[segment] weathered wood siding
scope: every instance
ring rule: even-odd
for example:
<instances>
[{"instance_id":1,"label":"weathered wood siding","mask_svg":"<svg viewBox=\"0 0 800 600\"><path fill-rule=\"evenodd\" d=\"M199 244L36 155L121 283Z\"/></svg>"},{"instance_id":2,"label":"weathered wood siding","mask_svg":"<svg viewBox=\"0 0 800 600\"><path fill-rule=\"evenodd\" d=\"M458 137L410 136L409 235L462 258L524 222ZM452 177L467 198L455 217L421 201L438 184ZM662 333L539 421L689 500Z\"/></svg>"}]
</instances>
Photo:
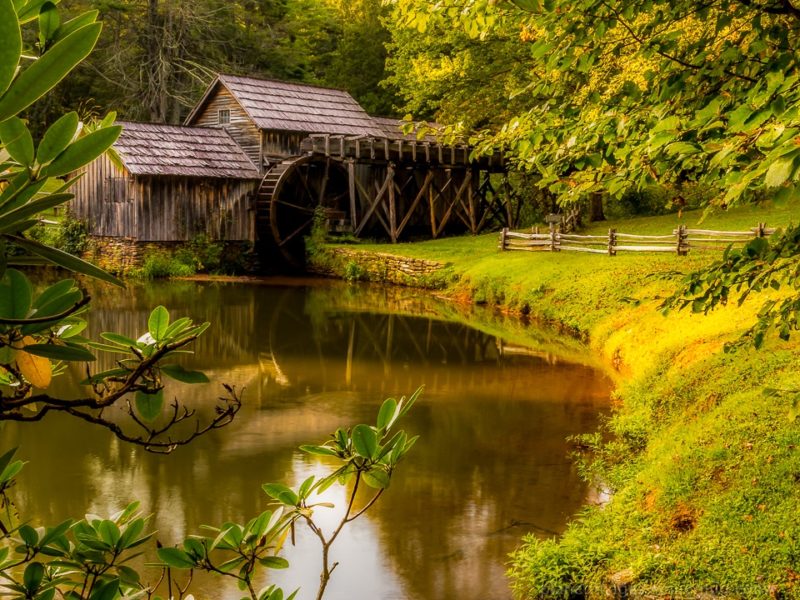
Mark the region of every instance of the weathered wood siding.
<instances>
[{"instance_id":1,"label":"weathered wood siding","mask_svg":"<svg viewBox=\"0 0 800 600\"><path fill-rule=\"evenodd\" d=\"M265 130L262 132L263 140L263 156L270 159L280 159L292 156L298 156L302 153L301 144L308 134L279 131L269 131Z\"/></svg>"},{"instance_id":2,"label":"weathered wood siding","mask_svg":"<svg viewBox=\"0 0 800 600\"><path fill-rule=\"evenodd\" d=\"M223 127L260 169L262 168L261 142L261 133L252 120L234 97L221 85L217 85L213 94L191 124L195 126L208 127ZM219 124L218 114L219 110L230 110L230 122L223 125Z\"/></svg>"},{"instance_id":3,"label":"weathered wood siding","mask_svg":"<svg viewBox=\"0 0 800 600\"><path fill-rule=\"evenodd\" d=\"M203 232L214 240L255 241L255 221L252 198L259 181L233 179L151 176L132 176L119 169L104 156L94 161L83 170L84 175L73 187L74 198L70 204L70 210L75 217L88 222L91 235L134 238L140 241L186 241Z\"/></svg>"},{"instance_id":4,"label":"weathered wood siding","mask_svg":"<svg viewBox=\"0 0 800 600\"><path fill-rule=\"evenodd\" d=\"M252 208L252 200L258 181L174 177L139 177L136 183L136 192L138 199L136 206L136 238L141 241L187 241L199 234L204 233L214 240L255 240L255 214Z\"/></svg>"},{"instance_id":5,"label":"weathered wood siding","mask_svg":"<svg viewBox=\"0 0 800 600\"><path fill-rule=\"evenodd\" d=\"M77 218L89 223L91 233L102 236L119 237L133 237L137 227L137 212L135 206L137 185L127 172L118 168L104 155L82 169L82 176L70 191L76 196L70 203L70 212Z\"/></svg>"}]
</instances>

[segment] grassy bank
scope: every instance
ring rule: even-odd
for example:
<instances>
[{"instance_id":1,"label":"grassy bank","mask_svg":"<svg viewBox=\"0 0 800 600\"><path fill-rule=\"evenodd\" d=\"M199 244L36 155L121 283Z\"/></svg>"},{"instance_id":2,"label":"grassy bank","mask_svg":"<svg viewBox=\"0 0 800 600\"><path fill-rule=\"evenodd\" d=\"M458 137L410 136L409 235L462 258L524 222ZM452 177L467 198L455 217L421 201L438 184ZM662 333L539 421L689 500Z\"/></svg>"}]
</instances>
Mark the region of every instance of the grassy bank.
<instances>
[{"instance_id":1,"label":"grassy bank","mask_svg":"<svg viewBox=\"0 0 800 600\"><path fill-rule=\"evenodd\" d=\"M800 387L800 343L771 340L761 352L745 349L729 355L721 351L725 342L735 339L753 320L764 298L752 298L738 309L729 307L706 316L683 312L663 317L657 305L672 292L686 273L712 260L715 254L690 256L622 255L615 257L560 253L499 253L496 235L392 246L358 246L359 250L387 252L445 263L438 280L446 285L444 293L465 301L485 303L556 322L582 334L618 373L617 408L605 431L584 440L594 459L582 466L588 478L609 490L611 502L586 508L558 541L528 537L513 558L511 569L513 584L520 597L587 595L596 598L623 587L636 597L740 597L755 598L800 597L800 425L792 417L792 397L763 395L763 389ZM800 207L793 205L732 211L706 219L704 226L735 230L765 221L772 225L787 224ZM598 230L614 227L623 232L666 233L679 223L675 215L602 224ZM689 213L681 222L695 224L699 215Z\"/></svg>"}]
</instances>

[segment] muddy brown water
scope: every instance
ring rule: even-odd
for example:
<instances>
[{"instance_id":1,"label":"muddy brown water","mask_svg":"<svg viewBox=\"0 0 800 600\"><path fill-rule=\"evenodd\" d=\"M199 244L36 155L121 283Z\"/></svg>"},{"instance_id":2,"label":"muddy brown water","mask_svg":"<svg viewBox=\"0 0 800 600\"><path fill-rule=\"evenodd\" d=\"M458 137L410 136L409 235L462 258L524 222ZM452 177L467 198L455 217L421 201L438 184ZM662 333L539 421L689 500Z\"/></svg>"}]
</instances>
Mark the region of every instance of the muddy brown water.
<instances>
[{"instance_id":1,"label":"muddy brown water","mask_svg":"<svg viewBox=\"0 0 800 600\"><path fill-rule=\"evenodd\" d=\"M15 492L20 512L38 526L89 513L110 514L138 498L165 545L200 531L199 525L249 520L269 506L260 484L276 480L296 486L310 474L324 474L331 466L296 450L299 444L322 442L338 426L372 421L383 398L409 394L422 385L426 391L403 426L421 439L395 475L390 491L363 517L347 527L332 549L338 563L326 596L330 600L414 599L419 600L505 600L511 597L505 574L508 556L526 532L545 537L557 535L594 493L579 478L569 456L568 436L595 430L608 404L610 381L589 361L566 360L533 344L511 343L500 332L486 333L444 314L437 303L407 292L410 302L394 302L372 289L332 284L301 286L177 282L117 289L93 288L92 332L113 331L137 336L143 333L149 308L163 302L174 314L214 323L185 364L204 369L215 383L199 386L173 386L166 390L207 414L223 380L245 388L245 404L234 423L166 456L152 455L94 426L56 415L33 425L4 424L4 447L20 446L19 456L28 461ZM290 590L300 586L299 600L314 599L321 560L316 538L299 528L296 544L285 551L292 569L271 572L272 580ZM195 598L240 598L240 592L216 579L200 579ZM72 371L61 377L54 392L76 395L80 374ZM346 491L333 489L325 498L342 507ZM334 522L336 510L316 513L324 526Z\"/></svg>"}]
</instances>

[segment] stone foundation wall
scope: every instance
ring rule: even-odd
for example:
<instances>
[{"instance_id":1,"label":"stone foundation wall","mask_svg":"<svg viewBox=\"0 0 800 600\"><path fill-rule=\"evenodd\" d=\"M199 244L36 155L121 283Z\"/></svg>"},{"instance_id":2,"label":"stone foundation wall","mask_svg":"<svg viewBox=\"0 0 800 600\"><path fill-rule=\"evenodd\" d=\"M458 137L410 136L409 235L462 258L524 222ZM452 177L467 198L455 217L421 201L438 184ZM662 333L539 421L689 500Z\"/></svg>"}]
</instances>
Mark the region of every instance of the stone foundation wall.
<instances>
[{"instance_id":1,"label":"stone foundation wall","mask_svg":"<svg viewBox=\"0 0 800 600\"><path fill-rule=\"evenodd\" d=\"M87 250L82 254L83 258L110 272L117 274L124 274L140 267L149 253L160 251L170 253L174 252L187 244L183 242L142 242L132 238L91 236ZM252 250L252 244L245 241L223 241L224 247L222 254L223 262L240 265L242 270L246 273L257 273L259 268L257 259Z\"/></svg>"},{"instance_id":2,"label":"stone foundation wall","mask_svg":"<svg viewBox=\"0 0 800 600\"><path fill-rule=\"evenodd\" d=\"M354 281L359 280L433 289L441 289L447 285L447 265L440 262L406 257L385 253L371 252L346 248L336 247L322 249L309 258L308 269L312 273Z\"/></svg>"}]
</instances>

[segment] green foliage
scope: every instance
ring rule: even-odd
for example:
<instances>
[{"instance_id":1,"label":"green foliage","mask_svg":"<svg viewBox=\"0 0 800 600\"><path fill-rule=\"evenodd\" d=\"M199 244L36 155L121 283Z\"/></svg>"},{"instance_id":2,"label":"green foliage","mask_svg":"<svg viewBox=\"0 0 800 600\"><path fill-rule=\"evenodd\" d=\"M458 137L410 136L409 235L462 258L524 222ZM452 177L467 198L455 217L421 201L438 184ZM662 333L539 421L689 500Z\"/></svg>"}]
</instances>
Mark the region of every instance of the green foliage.
<instances>
[{"instance_id":1,"label":"green foliage","mask_svg":"<svg viewBox=\"0 0 800 600\"><path fill-rule=\"evenodd\" d=\"M13 509L0 516L0 594L20 600L30 598L49 600L57 595L79 600L115 600L119 598L150 598L160 591L157 585L166 578L168 598L174 593L187 594L188 586L173 591L173 571L195 570L234 580L250 600L293 600L299 591L287 595L275 584L257 590L255 584L267 570L289 568L289 562L279 555L293 529L304 522L320 539L323 549L323 571L317 598L322 598L334 567L330 565L328 551L343 527L365 513L388 487L395 467L416 442L403 431L393 432L392 427L409 411L419 395L419 390L408 399L388 399L381 406L375 426L360 424L348 429L339 429L327 443L300 447L307 453L335 458L341 465L327 477L306 479L296 491L282 484L265 484L262 489L276 505L244 523L227 522L218 527L203 526L207 534L190 536L174 547L157 547L156 554L164 572L155 584L147 582L141 573L127 563L142 551L156 533L148 530L151 517L142 515L137 501L107 518L91 514L79 521L68 520L56 526L35 528L12 517ZM160 306L149 315L148 333L137 341L115 334L101 334L111 351L136 355L150 353L183 337L198 334L187 318L170 323L168 311ZM345 516L328 538L314 521L314 511L334 507L316 497L332 485L353 486ZM14 459L15 449L0 457L0 499L5 507L14 507L9 493L24 463ZM152 393L138 392L135 401L140 418L149 422L158 418L164 398L160 390ZM355 507L356 492L361 481L377 490L365 506ZM160 369L182 381L197 382L194 374L179 367L165 365Z\"/></svg>"},{"instance_id":2,"label":"green foliage","mask_svg":"<svg viewBox=\"0 0 800 600\"><path fill-rule=\"evenodd\" d=\"M30 238L43 244L57 248L69 254L79 255L87 249L89 240L88 228L85 222L74 218L68 214L54 224L48 223L41 223L31 228L27 233Z\"/></svg>"},{"instance_id":3,"label":"green foliage","mask_svg":"<svg viewBox=\"0 0 800 600\"><path fill-rule=\"evenodd\" d=\"M129 275L134 278L145 279L151 279L192 276L196 273L196 263L195 256L190 252L173 253L162 250L151 250L146 253L141 267L130 270Z\"/></svg>"},{"instance_id":4,"label":"green foliage","mask_svg":"<svg viewBox=\"0 0 800 600\"><path fill-rule=\"evenodd\" d=\"M738 345L746 341L751 342L757 349L762 346L768 333L775 330L782 340L788 340L792 332L800 329L800 295L796 293L800 286L800 266L796 257L800 254L800 226L791 226L784 230L779 230L770 239L756 238L740 249L728 248L721 259L708 267L693 273L687 278L684 287L664 302L664 307L690 308L694 312L702 312L706 314L718 307L726 305L735 296L736 303L741 306L753 292L760 292L771 289L777 291L785 288L796 291L788 296L770 298L764 302L758 314L758 320L739 341Z\"/></svg>"},{"instance_id":5,"label":"green foliage","mask_svg":"<svg viewBox=\"0 0 800 600\"><path fill-rule=\"evenodd\" d=\"M359 281L365 278L365 272L363 268L356 262L351 260L346 263L344 267L343 276L346 281L353 282Z\"/></svg>"},{"instance_id":6,"label":"green foliage","mask_svg":"<svg viewBox=\"0 0 800 600\"><path fill-rule=\"evenodd\" d=\"M219 242L213 242L206 234L198 234L191 239L189 243L178 249L175 253L175 258L181 263L188 266L193 267L195 271L215 273L219 271L222 266L223 244Z\"/></svg>"},{"instance_id":7,"label":"green foliage","mask_svg":"<svg viewBox=\"0 0 800 600\"><path fill-rule=\"evenodd\" d=\"M66 109L80 105L83 118L90 119L100 107L115 106L127 120L180 123L218 72L232 73L320 84L347 89L370 110L383 114L392 113L395 99L391 91L378 85L383 78L386 51L383 42L389 37L379 18L388 11L379 0L288 0L257 2L245 0L182 0L115 3L102 0L73 0L64 7L72 15L95 9L102 12L107 32L98 40L98 51L87 59L88 67L80 69L58 87L48 101L33 106L30 115L35 125L51 123Z\"/></svg>"},{"instance_id":8,"label":"green foliage","mask_svg":"<svg viewBox=\"0 0 800 600\"><path fill-rule=\"evenodd\" d=\"M407 107L415 113L421 99L430 94L469 112L484 111L471 120L477 125L497 123L474 139L482 150L502 146L519 168L539 174L539 185L558 195L561 202L577 201L598 190L618 199L627 191L654 185L698 181L715 189L718 202L729 204L751 197L765 188L778 188L781 195L792 195L798 175L794 139L798 131L796 53L792 41L799 16L791 5L776 3L772 9L737 0L697 8L696 3L662 1L610 3L599 0L542 3L535 11L519 10L503 3L444 1L429 10L426 2L407 0L396 2L393 35L398 45L414 34L418 39L407 54L400 47L393 63L396 82L411 100ZM482 52L491 65L505 65L513 51L521 64L519 69L497 70L495 85L510 97L512 108L493 115L499 103L466 105L487 92L478 89L487 79L479 76L461 82L464 71L481 69L475 57ZM456 115L456 108L447 108L443 115ZM440 87L433 90L430 78ZM447 86L457 89L454 97ZM453 126L458 119L446 119Z\"/></svg>"}]
</instances>

